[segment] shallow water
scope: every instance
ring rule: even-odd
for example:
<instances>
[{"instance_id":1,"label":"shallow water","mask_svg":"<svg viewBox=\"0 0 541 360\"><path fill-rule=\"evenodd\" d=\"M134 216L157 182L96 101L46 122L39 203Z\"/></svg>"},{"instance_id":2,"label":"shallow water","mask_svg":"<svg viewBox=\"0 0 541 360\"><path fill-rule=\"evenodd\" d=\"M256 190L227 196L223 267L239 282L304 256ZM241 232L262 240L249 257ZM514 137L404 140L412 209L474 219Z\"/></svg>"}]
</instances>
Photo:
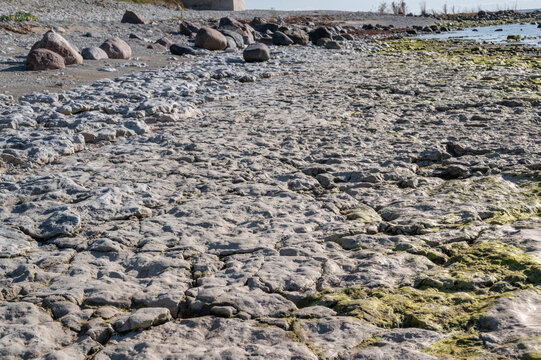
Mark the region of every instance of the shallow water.
<instances>
[{"instance_id":1,"label":"shallow water","mask_svg":"<svg viewBox=\"0 0 541 360\"><path fill-rule=\"evenodd\" d=\"M494 43L516 43L532 45L537 47L541 47L541 29L536 27L538 25L526 24L511 24L507 25L502 25L481 27L469 28L463 30L453 31L437 34L427 34L419 36L418 38L427 39L460 39L482 41ZM511 34L521 34L521 40L517 41L507 42L507 36ZM501 31L496 31L497 29L501 29Z\"/></svg>"}]
</instances>

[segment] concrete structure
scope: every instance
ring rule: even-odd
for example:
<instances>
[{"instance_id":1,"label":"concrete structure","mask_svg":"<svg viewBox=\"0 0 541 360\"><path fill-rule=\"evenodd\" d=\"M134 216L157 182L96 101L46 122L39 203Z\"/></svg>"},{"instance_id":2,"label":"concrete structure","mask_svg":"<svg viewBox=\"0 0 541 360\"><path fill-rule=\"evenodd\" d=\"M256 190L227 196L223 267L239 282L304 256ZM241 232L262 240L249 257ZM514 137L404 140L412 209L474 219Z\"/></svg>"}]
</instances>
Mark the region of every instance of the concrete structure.
<instances>
[{"instance_id":1,"label":"concrete structure","mask_svg":"<svg viewBox=\"0 0 541 360\"><path fill-rule=\"evenodd\" d=\"M217 10L236 11L240 11L245 10L244 0L181 0L184 6L187 8L198 10Z\"/></svg>"}]
</instances>

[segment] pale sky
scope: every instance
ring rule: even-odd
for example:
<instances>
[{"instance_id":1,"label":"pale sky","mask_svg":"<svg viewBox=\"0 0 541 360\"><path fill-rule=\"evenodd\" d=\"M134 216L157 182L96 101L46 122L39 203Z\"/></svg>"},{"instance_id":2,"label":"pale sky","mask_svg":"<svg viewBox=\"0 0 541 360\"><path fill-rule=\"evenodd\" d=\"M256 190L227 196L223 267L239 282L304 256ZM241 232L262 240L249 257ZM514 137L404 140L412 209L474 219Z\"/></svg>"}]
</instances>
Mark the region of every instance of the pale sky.
<instances>
[{"instance_id":1,"label":"pale sky","mask_svg":"<svg viewBox=\"0 0 541 360\"><path fill-rule=\"evenodd\" d=\"M360 11L375 11L381 1L375 0L273 0L245 0L246 9L269 9L273 8L277 10L337 10ZM480 8L487 10L502 10L515 8L520 9L526 9L541 8L541 2L538 0L508 0L510 1L486 0L426 0L426 6L428 10L434 9L440 11L446 2L449 10L453 4L457 11L466 11L477 10ZM419 13L420 9L420 4L424 0L405 0L408 6L408 10L414 13ZM386 0L389 4L391 0Z\"/></svg>"}]
</instances>

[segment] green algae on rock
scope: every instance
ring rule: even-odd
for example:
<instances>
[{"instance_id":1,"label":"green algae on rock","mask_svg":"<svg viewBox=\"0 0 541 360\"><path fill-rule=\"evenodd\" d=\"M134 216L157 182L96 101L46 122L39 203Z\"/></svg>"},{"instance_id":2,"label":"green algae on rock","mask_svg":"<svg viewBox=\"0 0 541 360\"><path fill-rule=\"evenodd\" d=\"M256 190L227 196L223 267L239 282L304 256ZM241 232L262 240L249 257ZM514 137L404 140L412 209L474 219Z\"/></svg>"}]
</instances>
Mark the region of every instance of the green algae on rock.
<instances>
[{"instance_id":1,"label":"green algae on rock","mask_svg":"<svg viewBox=\"0 0 541 360\"><path fill-rule=\"evenodd\" d=\"M516 296L509 291L533 289L541 285L541 265L533 258L517 247L500 242L483 241L470 245L465 242L450 243L440 247L441 253L445 255L445 263L419 278L413 286L404 286L392 288L380 287L375 288L355 287L324 291L314 298L315 303L330 307L342 315L356 317L383 328L414 327L448 333L450 335L425 349L427 353L438 356L448 356L458 359L468 359L487 353L479 336L478 322L498 299ZM359 346L366 347L377 345L378 340L375 338ZM398 247L394 250L409 251L415 247Z\"/></svg>"},{"instance_id":2,"label":"green algae on rock","mask_svg":"<svg viewBox=\"0 0 541 360\"><path fill-rule=\"evenodd\" d=\"M488 67L493 66L524 67L535 69L541 69L541 63L540 50L531 48L522 48L513 46L486 44L480 45L475 42L459 40L442 40L412 39L408 38L388 41L386 43L389 47L382 52L401 53L417 53L421 52L426 60L443 61L443 60L460 64L468 64Z\"/></svg>"}]
</instances>

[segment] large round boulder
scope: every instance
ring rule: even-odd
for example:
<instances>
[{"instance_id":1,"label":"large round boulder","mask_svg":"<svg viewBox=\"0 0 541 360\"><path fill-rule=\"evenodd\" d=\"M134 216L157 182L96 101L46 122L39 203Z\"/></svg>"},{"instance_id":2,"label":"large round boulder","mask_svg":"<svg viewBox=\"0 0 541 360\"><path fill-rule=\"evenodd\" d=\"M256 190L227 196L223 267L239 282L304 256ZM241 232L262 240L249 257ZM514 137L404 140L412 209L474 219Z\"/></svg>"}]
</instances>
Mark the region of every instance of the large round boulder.
<instances>
[{"instance_id":1,"label":"large round boulder","mask_svg":"<svg viewBox=\"0 0 541 360\"><path fill-rule=\"evenodd\" d=\"M270 60L270 53L269 49L265 44L259 43L255 43L250 45L244 50L243 55L245 62L262 62Z\"/></svg>"},{"instance_id":2,"label":"large round boulder","mask_svg":"<svg viewBox=\"0 0 541 360\"><path fill-rule=\"evenodd\" d=\"M126 42L116 36L105 41L100 47L108 56L109 58L114 59L128 59L132 56L132 51L130 47Z\"/></svg>"},{"instance_id":3,"label":"large round boulder","mask_svg":"<svg viewBox=\"0 0 541 360\"><path fill-rule=\"evenodd\" d=\"M223 34L216 30L206 27L202 27L198 32L195 39L195 46L201 48L209 50L222 50L226 49L228 44L227 40Z\"/></svg>"},{"instance_id":4,"label":"large round boulder","mask_svg":"<svg viewBox=\"0 0 541 360\"><path fill-rule=\"evenodd\" d=\"M71 46L67 40L52 30L51 31L46 32L41 40L34 44L31 51L38 49L46 49L54 52L58 54L63 57L65 65L80 64L84 63L82 57L75 48Z\"/></svg>"},{"instance_id":5,"label":"large round boulder","mask_svg":"<svg viewBox=\"0 0 541 360\"><path fill-rule=\"evenodd\" d=\"M37 49L30 51L26 59L25 70L33 71L42 70L48 70L61 69L65 68L65 62L63 57L56 53L50 50L46 49Z\"/></svg>"}]
</instances>

